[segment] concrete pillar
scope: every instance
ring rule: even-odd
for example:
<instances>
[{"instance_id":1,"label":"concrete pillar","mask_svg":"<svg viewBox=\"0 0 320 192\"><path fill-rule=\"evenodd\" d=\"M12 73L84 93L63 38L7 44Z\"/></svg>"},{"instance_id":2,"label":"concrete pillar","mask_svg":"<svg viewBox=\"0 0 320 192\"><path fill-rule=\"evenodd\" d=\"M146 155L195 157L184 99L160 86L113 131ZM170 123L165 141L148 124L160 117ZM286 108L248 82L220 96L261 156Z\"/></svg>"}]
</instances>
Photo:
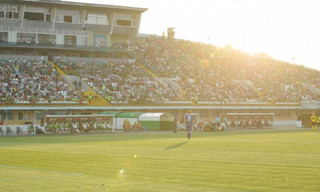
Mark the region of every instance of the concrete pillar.
<instances>
[{"instance_id":1,"label":"concrete pillar","mask_svg":"<svg viewBox=\"0 0 320 192\"><path fill-rule=\"evenodd\" d=\"M109 14L108 16L109 22L110 27L111 25L110 29L109 34L112 35L113 31L114 24L115 12L113 12Z\"/></svg>"}]
</instances>

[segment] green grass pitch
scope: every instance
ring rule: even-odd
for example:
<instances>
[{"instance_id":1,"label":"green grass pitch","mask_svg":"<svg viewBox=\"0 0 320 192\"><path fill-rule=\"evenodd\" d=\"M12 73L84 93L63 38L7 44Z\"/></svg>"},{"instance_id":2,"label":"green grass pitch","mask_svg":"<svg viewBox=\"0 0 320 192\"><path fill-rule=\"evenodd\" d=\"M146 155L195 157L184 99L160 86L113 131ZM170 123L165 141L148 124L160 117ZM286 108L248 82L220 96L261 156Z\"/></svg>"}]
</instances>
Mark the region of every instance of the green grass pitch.
<instances>
[{"instance_id":1,"label":"green grass pitch","mask_svg":"<svg viewBox=\"0 0 320 192\"><path fill-rule=\"evenodd\" d=\"M14 191L18 192L29 191L41 191L64 192L79 191L83 192L122 191L165 191L169 192L178 191L267 191L273 192L278 191L320 191L320 132L313 132L309 130L253 130L249 131L209 132L211 133L194 132L190 141L187 141L186 133L136 134L122 134L51 136L17 137L0 137L0 191Z\"/></svg>"}]
</instances>

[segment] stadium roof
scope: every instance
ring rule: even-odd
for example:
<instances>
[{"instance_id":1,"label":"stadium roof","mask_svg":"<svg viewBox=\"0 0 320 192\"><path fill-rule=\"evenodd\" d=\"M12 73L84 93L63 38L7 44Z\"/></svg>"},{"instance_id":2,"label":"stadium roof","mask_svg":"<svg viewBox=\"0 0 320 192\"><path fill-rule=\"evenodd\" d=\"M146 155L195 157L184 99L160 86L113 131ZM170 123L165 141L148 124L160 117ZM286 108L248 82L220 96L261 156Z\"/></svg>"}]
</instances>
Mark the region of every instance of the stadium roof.
<instances>
[{"instance_id":1,"label":"stadium roof","mask_svg":"<svg viewBox=\"0 0 320 192\"><path fill-rule=\"evenodd\" d=\"M144 12L148 10L147 8L130 7L124 6L118 6L114 5L98 4L86 3L76 2L72 2L56 0L15 0L6 1L9 3L38 3L49 4L62 5L66 5L84 7L100 8L113 9L119 9L123 10L140 12Z\"/></svg>"}]
</instances>

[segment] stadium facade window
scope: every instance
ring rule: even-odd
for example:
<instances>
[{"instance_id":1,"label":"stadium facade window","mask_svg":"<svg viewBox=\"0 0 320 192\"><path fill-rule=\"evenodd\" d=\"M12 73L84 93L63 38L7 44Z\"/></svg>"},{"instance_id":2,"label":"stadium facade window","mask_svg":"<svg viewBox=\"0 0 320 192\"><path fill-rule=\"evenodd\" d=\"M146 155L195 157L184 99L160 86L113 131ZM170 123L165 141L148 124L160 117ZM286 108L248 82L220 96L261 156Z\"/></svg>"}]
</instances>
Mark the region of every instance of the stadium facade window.
<instances>
[{"instance_id":1,"label":"stadium facade window","mask_svg":"<svg viewBox=\"0 0 320 192\"><path fill-rule=\"evenodd\" d=\"M76 36L66 35L64 37L64 44L67 45L74 45L72 46L76 45Z\"/></svg>"},{"instance_id":2,"label":"stadium facade window","mask_svg":"<svg viewBox=\"0 0 320 192\"><path fill-rule=\"evenodd\" d=\"M80 23L80 16L79 11L63 10L57 10L56 17L56 22L59 23Z\"/></svg>"},{"instance_id":3,"label":"stadium facade window","mask_svg":"<svg viewBox=\"0 0 320 192\"><path fill-rule=\"evenodd\" d=\"M17 42L20 43L24 43L31 44L36 43L36 36L35 34L27 33L18 33L17 36Z\"/></svg>"},{"instance_id":4,"label":"stadium facade window","mask_svg":"<svg viewBox=\"0 0 320 192\"><path fill-rule=\"evenodd\" d=\"M93 14L89 14L87 15L87 19L86 23L89 24L105 25L109 25L108 20L108 19L107 15Z\"/></svg>"},{"instance_id":5,"label":"stadium facade window","mask_svg":"<svg viewBox=\"0 0 320 192\"><path fill-rule=\"evenodd\" d=\"M15 19L19 19L19 8L18 6L6 5L1 5L0 3L0 18Z\"/></svg>"},{"instance_id":6,"label":"stadium facade window","mask_svg":"<svg viewBox=\"0 0 320 192\"><path fill-rule=\"evenodd\" d=\"M49 44L53 45L56 44L56 35L40 34L38 34L38 42L36 43L42 44L46 44L51 45Z\"/></svg>"},{"instance_id":7,"label":"stadium facade window","mask_svg":"<svg viewBox=\"0 0 320 192\"><path fill-rule=\"evenodd\" d=\"M64 18L64 22L67 23L72 23L72 16L66 16L65 14Z\"/></svg>"},{"instance_id":8,"label":"stadium facade window","mask_svg":"<svg viewBox=\"0 0 320 192\"><path fill-rule=\"evenodd\" d=\"M18 12L14 12L13 15L13 19L19 19L19 13Z\"/></svg>"},{"instance_id":9,"label":"stadium facade window","mask_svg":"<svg viewBox=\"0 0 320 192\"><path fill-rule=\"evenodd\" d=\"M90 13L87 18L87 23L90 24L97 24L96 17L94 15L90 15Z\"/></svg>"},{"instance_id":10,"label":"stadium facade window","mask_svg":"<svg viewBox=\"0 0 320 192\"><path fill-rule=\"evenodd\" d=\"M126 26L130 27L131 25L131 21L129 20L119 20L118 18L117 22L117 26Z\"/></svg>"},{"instance_id":11,"label":"stadium facade window","mask_svg":"<svg viewBox=\"0 0 320 192\"><path fill-rule=\"evenodd\" d=\"M12 14L13 16L12 12L6 12L6 18L12 18L13 17Z\"/></svg>"},{"instance_id":12,"label":"stadium facade window","mask_svg":"<svg viewBox=\"0 0 320 192\"><path fill-rule=\"evenodd\" d=\"M0 32L0 43L3 42L8 42L8 32Z\"/></svg>"},{"instance_id":13,"label":"stadium facade window","mask_svg":"<svg viewBox=\"0 0 320 192\"><path fill-rule=\"evenodd\" d=\"M17 12L0 12L0 18L15 19L19 19L19 13Z\"/></svg>"},{"instance_id":14,"label":"stadium facade window","mask_svg":"<svg viewBox=\"0 0 320 192\"><path fill-rule=\"evenodd\" d=\"M30 112L18 112L18 120L25 120L23 121L27 120L31 120L31 117Z\"/></svg>"},{"instance_id":15,"label":"stadium facade window","mask_svg":"<svg viewBox=\"0 0 320 192\"><path fill-rule=\"evenodd\" d=\"M10 111L3 112L5 111L2 112L1 117L3 121L9 120L13 120L13 112L9 110Z\"/></svg>"},{"instance_id":16,"label":"stadium facade window","mask_svg":"<svg viewBox=\"0 0 320 192\"><path fill-rule=\"evenodd\" d=\"M51 20L51 15L48 15L47 13L46 17L46 21L50 22Z\"/></svg>"},{"instance_id":17,"label":"stadium facade window","mask_svg":"<svg viewBox=\"0 0 320 192\"><path fill-rule=\"evenodd\" d=\"M102 15L103 16L97 16L97 24L102 25L106 25L107 21L107 17Z\"/></svg>"},{"instance_id":18,"label":"stadium facade window","mask_svg":"<svg viewBox=\"0 0 320 192\"><path fill-rule=\"evenodd\" d=\"M23 112L18 112L18 120L23 120Z\"/></svg>"},{"instance_id":19,"label":"stadium facade window","mask_svg":"<svg viewBox=\"0 0 320 192\"><path fill-rule=\"evenodd\" d=\"M24 17L25 20L29 20L40 21L44 21L44 15L46 14L42 13L29 12L25 12Z\"/></svg>"},{"instance_id":20,"label":"stadium facade window","mask_svg":"<svg viewBox=\"0 0 320 192\"><path fill-rule=\"evenodd\" d=\"M44 114L43 112L37 111L35 112L36 120L41 120Z\"/></svg>"},{"instance_id":21,"label":"stadium facade window","mask_svg":"<svg viewBox=\"0 0 320 192\"><path fill-rule=\"evenodd\" d=\"M9 120L13 120L13 111L7 111L7 119Z\"/></svg>"}]
</instances>

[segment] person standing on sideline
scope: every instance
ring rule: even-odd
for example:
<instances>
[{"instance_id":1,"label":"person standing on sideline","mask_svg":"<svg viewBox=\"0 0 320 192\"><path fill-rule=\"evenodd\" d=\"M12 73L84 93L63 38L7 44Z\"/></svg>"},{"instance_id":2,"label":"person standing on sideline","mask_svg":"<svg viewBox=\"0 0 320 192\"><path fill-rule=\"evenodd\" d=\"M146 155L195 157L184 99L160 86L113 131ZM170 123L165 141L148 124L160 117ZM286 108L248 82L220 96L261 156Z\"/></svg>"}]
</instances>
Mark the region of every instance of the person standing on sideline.
<instances>
[{"instance_id":1,"label":"person standing on sideline","mask_svg":"<svg viewBox=\"0 0 320 192\"><path fill-rule=\"evenodd\" d=\"M187 136L189 140L191 138L191 134L193 123L193 115L191 114L191 110L188 110L187 114L185 116L186 127L187 131Z\"/></svg>"},{"instance_id":2,"label":"person standing on sideline","mask_svg":"<svg viewBox=\"0 0 320 192\"><path fill-rule=\"evenodd\" d=\"M310 118L312 126L312 130L316 130L317 128L317 117L314 112L313 114L312 112L312 114Z\"/></svg>"}]
</instances>

